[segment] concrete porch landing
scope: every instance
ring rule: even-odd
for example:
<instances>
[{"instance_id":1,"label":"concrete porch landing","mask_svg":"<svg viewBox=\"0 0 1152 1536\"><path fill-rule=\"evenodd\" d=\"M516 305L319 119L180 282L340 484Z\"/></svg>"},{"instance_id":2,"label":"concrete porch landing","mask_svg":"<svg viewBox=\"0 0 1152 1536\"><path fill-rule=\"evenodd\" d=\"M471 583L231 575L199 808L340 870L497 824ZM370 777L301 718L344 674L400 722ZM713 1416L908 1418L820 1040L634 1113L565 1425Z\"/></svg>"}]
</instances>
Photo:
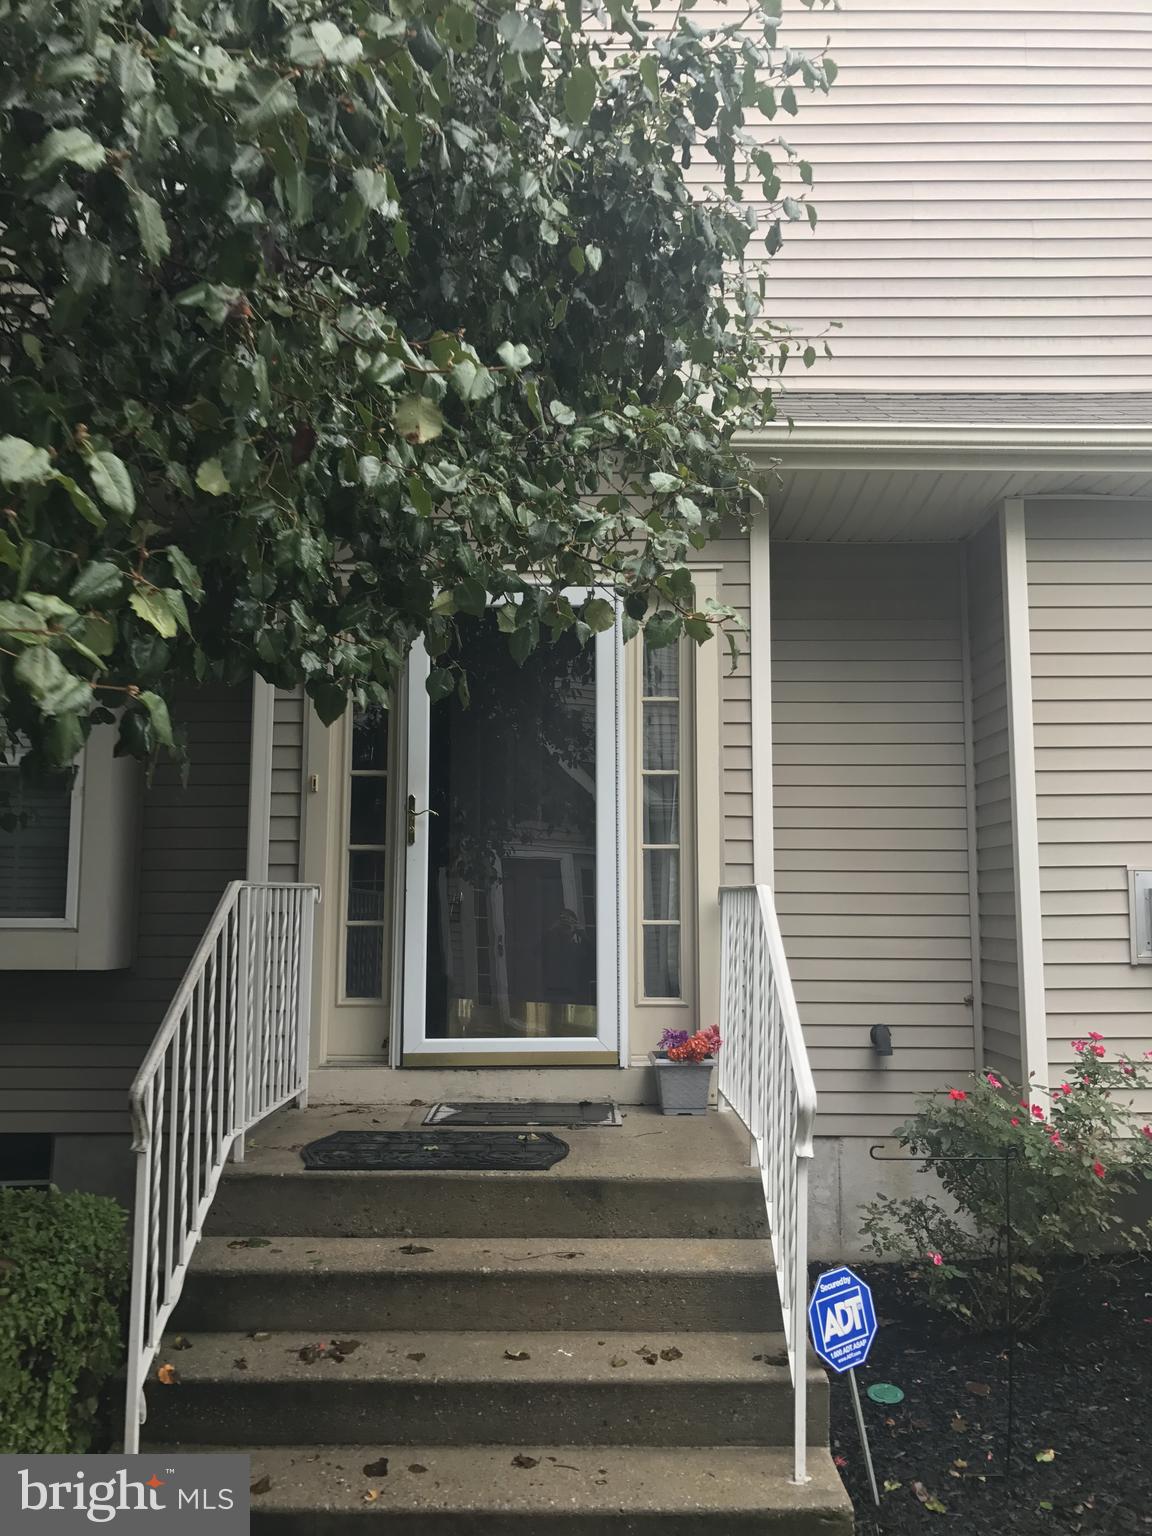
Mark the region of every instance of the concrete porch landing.
<instances>
[{"instance_id":1,"label":"concrete porch landing","mask_svg":"<svg viewBox=\"0 0 1152 1536\"><path fill-rule=\"evenodd\" d=\"M149 1384L149 1448L237 1448L253 1457L253 1536L350 1536L372 1518L400 1536L850 1536L852 1512L828 1452L828 1385L821 1370L808 1366L810 1483L791 1485L792 1390L759 1176L748 1165L746 1136L733 1117L665 1118L650 1109L626 1109L622 1126L558 1131L572 1151L549 1170L508 1172L345 1172L304 1170L298 1152L305 1143L340 1129L419 1127L424 1105L380 1109L360 1105L282 1112L253 1133L244 1162L227 1169L171 1327L188 1348L160 1356L179 1364L179 1390Z\"/></svg>"},{"instance_id":2,"label":"concrete porch landing","mask_svg":"<svg viewBox=\"0 0 1152 1536\"><path fill-rule=\"evenodd\" d=\"M749 1166L748 1138L735 1116L713 1112L701 1117L665 1117L647 1106L625 1107L620 1127L555 1130L571 1146L568 1156L550 1169L528 1172L481 1172L341 1173L304 1170L298 1153L305 1143L344 1129L418 1129L428 1106L374 1107L357 1104L282 1111L251 1133L244 1162L230 1167L210 1215L210 1231L262 1235L388 1236L424 1232L433 1200L436 1234L442 1237L657 1236L649 1227L653 1211L658 1211L664 1237L764 1237L767 1229L758 1174Z\"/></svg>"}]
</instances>

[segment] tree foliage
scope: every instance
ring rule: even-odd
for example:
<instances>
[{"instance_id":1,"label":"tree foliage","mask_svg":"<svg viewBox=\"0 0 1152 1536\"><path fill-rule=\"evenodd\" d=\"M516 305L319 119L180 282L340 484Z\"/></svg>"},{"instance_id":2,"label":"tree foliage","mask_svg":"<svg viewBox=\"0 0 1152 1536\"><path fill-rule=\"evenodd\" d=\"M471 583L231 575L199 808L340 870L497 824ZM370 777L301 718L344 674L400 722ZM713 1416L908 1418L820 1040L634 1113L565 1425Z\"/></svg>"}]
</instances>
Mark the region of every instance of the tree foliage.
<instances>
[{"instance_id":1,"label":"tree foliage","mask_svg":"<svg viewBox=\"0 0 1152 1536\"><path fill-rule=\"evenodd\" d=\"M647 622L655 640L705 639L725 614L698 610L685 560L727 516L742 516L749 488L731 437L772 414L767 378L792 349L763 316L763 266L788 220L816 221L804 193L812 174L783 140L749 133L749 117L796 111L795 86L827 90L834 64L775 48L780 0L761 0L739 21L710 32L693 23L690 0L674 11L504 0L0 0L0 749L23 737L33 766L70 762L93 721L120 717L121 749L143 756L174 741L168 693L178 679L240 681L254 670L282 687L304 685L325 719L347 703L384 703L398 667L418 636L436 659L450 652L454 617L514 596L504 630L515 657L572 628L583 638L613 622L615 593L630 631ZM758 228L747 192L764 188L773 218ZM703 165L711 190L689 187ZM599 589L575 605L563 592Z\"/></svg>"}]
</instances>

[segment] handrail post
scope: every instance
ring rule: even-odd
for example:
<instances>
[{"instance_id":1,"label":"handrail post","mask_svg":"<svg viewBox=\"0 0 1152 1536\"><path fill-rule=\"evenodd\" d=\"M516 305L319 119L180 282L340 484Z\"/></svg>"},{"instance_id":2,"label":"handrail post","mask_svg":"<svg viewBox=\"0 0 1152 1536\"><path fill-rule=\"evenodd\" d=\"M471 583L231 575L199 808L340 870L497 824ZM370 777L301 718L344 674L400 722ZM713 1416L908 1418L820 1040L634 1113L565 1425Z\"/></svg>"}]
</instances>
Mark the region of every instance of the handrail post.
<instances>
[{"instance_id":1,"label":"handrail post","mask_svg":"<svg viewBox=\"0 0 1152 1536\"><path fill-rule=\"evenodd\" d=\"M238 939L238 985L237 1008L233 1038L233 1082L232 1129L235 1133L230 1152L231 1161L238 1163L244 1161L249 1094L249 1049L252 1031L252 985L253 973L252 894L250 886L243 886L238 893L237 904Z\"/></svg>"},{"instance_id":2,"label":"handrail post","mask_svg":"<svg viewBox=\"0 0 1152 1536\"><path fill-rule=\"evenodd\" d=\"M145 1408L143 1370L146 1306L148 1281L147 1240L150 1227L150 1196L149 1151L152 1145L152 1128L139 1105L133 1104L134 1127L133 1152L136 1160L131 1265L131 1283L125 1406L124 1455L136 1455L139 1450L140 1429Z\"/></svg>"},{"instance_id":3,"label":"handrail post","mask_svg":"<svg viewBox=\"0 0 1152 1536\"><path fill-rule=\"evenodd\" d=\"M794 1267L791 1325L792 1329L792 1353L795 1361L794 1382L794 1482L801 1485L808 1481L806 1465L807 1419L807 1279L809 1156L801 1154L796 1156L796 1229L794 1243Z\"/></svg>"},{"instance_id":4,"label":"handrail post","mask_svg":"<svg viewBox=\"0 0 1152 1536\"><path fill-rule=\"evenodd\" d=\"M315 915L319 892L302 894L303 908L301 926L301 951L298 975L296 1066L299 1091L294 1101L297 1108L304 1109L308 1107L309 1091L310 1020L312 1000L312 975Z\"/></svg>"}]
</instances>

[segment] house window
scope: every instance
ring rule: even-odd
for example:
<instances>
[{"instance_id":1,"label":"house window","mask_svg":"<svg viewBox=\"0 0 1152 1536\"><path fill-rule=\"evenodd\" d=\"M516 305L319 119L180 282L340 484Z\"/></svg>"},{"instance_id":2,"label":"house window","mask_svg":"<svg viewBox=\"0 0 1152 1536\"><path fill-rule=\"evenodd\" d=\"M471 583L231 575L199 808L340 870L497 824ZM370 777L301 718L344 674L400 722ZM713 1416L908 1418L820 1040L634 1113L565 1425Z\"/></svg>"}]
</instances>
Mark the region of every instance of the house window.
<instances>
[{"instance_id":1,"label":"house window","mask_svg":"<svg viewBox=\"0 0 1152 1536\"><path fill-rule=\"evenodd\" d=\"M346 830L347 872L344 947L345 996L350 999L379 999L383 997L389 916L387 843L389 790L389 744L388 711L377 707L355 714L351 728L351 753Z\"/></svg>"},{"instance_id":2,"label":"house window","mask_svg":"<svg viewBox=\"0 0 1152 1536\"><path fill-rule=\"evenodd\" d=\"M17 764L0 764L0 927L45 927L74 925L76 918L76 902L79 870L81 789L79 772L61 773L34 784L24 779Z\"/></svg>"},{"instance_id":3,"label":"house window","mask_svg":"<svg viewBox=\"0 0 1152 1536\"><path fill-rule=\"evenodd\" d=\"M641 919L643 996L650 999L679 999L683 996L682 889L682 818L683 792L682 731L683 720L680 649L677 645L654 648L644 645L641 694Z\"/></svg>"},{"instance_id":4,"label":"house window","mask_svg":"<svg viewBox=\"0 0 1152 1536\"><path fill-rule=\"evenodd\" d=\"M0 1187L45 1187L50 1183L53 1144L53 1136L41 1133L0 1133Z\"/></svg>"}]
</instances>

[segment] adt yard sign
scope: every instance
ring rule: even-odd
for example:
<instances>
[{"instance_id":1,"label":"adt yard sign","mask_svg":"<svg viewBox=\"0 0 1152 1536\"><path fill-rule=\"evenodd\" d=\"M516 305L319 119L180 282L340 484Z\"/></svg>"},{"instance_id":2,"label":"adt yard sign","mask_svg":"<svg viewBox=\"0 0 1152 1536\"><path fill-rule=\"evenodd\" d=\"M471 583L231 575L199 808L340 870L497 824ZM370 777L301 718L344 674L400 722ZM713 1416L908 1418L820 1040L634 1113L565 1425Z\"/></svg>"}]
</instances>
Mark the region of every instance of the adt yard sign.
<instances>
[{"instance_id":1,"label":"adt yard sign","mask_svg":"<svg viewBox=\"0 0 1152 1536\"><path fill-rule=\"evenodd\" d=\"M809 1308L809 1317L814 1350L822 1361L838 1373L849 1371L864 1363L877 1331L876 1318L870 1289L850 1268L840 1267L821 1276L815 1285Z\"/></svg>"}]
</instances>

